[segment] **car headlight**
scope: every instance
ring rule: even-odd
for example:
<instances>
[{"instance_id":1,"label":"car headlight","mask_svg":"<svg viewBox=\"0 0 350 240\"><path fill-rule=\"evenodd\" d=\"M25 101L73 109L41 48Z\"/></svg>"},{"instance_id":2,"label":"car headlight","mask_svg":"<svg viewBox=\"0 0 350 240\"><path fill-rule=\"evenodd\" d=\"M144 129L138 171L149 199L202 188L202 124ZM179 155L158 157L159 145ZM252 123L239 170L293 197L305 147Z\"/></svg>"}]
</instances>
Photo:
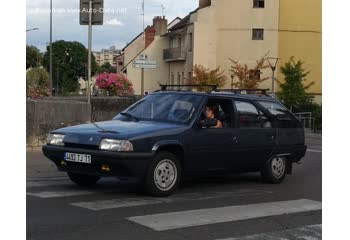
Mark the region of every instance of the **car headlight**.
<instances>
[{"instance_id":1,"label":"car headlight","mask_svg":"<svg viewBox=\"0 0 350 240\"><path fill-rule=\"evenodd\" d=\"M102 139L102 140L99 147L102 150L111 151L128 152L133 151L133 147L132 143L126 140L107 139Z\"/></svg>"},{"instance_id":2,"label":"car headlight","mask_svg":"<svg viewBox=\"0 0 350 240\"><path fill-rule=\"evenodd\" d=\"M64 142L63 142L65 135L61 134L49 134L47 140L47 144L60 146L64 146Z\"/></svg>"}]
</instances>

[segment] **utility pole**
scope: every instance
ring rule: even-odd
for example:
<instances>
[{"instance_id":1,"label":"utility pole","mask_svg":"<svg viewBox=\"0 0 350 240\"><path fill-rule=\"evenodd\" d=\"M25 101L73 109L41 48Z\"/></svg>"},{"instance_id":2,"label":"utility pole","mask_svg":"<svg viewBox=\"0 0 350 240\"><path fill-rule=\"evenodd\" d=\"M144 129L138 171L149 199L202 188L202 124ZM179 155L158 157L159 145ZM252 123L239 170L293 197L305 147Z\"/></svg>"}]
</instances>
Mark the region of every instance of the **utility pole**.
<instances>
[{"instance_id":1,"label":"utility pole","mask_svg":"<svg viewBox=\"0 0 350 240\"><path fill-rule=\"evenodd\" d=\"M145 39L145 32L144 34L145 26L145 0L143 0L142 3L142 9L143 23L143 30L142 28L143 34L143 39Z\"/></svg>"},{"instance_id":2,"label":"utility pole","mask_svg":"<svg viewBox=\"0 0 350 240\"><path fill-rule=\"evenodd\" d=\"M91 92L90 94L91 88L90 90L91 84L91 57L92 39L92 0L89 0L89 17L88 34L88 85L87 90L88 104L91 104Z\"/></svg>"},{"instance_id":3,"label":"utility pole","mask_svg":"<svg viewBox=\"0 0 350 240\"><path fill-rule=\"evenodd\" d=\"M52 60L53 53L52 46L52 0L50 0L50 47L49 64L49 96L52 96L53 78Z\"/></svg>"}]
</instances>

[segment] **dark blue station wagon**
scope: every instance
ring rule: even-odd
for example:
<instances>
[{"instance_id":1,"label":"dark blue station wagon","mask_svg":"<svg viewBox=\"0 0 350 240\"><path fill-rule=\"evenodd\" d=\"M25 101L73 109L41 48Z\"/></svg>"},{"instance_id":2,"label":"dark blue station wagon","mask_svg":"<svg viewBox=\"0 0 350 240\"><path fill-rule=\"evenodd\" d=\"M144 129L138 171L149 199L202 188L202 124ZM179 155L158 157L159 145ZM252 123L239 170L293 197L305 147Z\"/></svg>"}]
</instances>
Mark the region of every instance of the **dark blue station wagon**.
<instances>
[{"instance_id":1,"label":"dark blue station wagon","mask_svg":"<svg viewBox=\"0 0 350 240\"><path fill-rule=\"evenodd\" d=\"M160 91L149 95L131 106L110 121L87 124L64 128L52 131L48 137L47 145L43 146L44 155L55 163L59 170L66 171L70 179L78 185L89 186L96 184L101 177L135 178L144 184L146 191L153 196L168 196L175 190L182 179L206 176L212 174L227 174L247 172L261 172L263 179L271 183L280 183L286 175L292 173L292 164L298 162L304 157L306 150L303 126L279 101L272 97L264 95L241 94L215 91L209 93L184 91ZM206 106L215 106L216 110L215 118L208 120L206 114ZM222 126L215 129L219 120Z\"/></svg>"}]
</instances>

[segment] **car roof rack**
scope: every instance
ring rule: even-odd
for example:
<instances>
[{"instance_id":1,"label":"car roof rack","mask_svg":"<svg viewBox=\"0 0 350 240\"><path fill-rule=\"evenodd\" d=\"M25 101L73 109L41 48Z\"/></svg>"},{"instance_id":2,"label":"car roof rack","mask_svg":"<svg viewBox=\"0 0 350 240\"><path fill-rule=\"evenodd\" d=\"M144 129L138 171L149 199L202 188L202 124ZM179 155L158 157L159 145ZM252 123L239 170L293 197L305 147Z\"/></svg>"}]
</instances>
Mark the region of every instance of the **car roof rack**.
<instances>
[{"instance_id":1,"label":"car roof rack","mask_svg":"<svg viewBox=\"0 0 350 240\"><path fill-rule=\"evenodd\" d=\"M217 89L213 91L216 92L228 93L241 94L258 94L267 96L271 96L266 93L271 89Z\"/></svg>"},{"instance_id":2,"label":"car roof rack","mask_svg":"<svg viewBox=\"0 0 350 240\"><path fill-rule=\"evenodd\" d=\"M180 85L167 85L159 84L159 85L161 89L156 92L163 91L169 91L169 87L170 88L178 88L176 89L171 89L170 91L183 91L183 88L192 88L190 89L201 87L201 88L206 87L211 88L211 91L217 91L217 85L204 85L198 84ZM186 91L190 91L192 90L188 90Z\"/></svg>"}]
</instances>

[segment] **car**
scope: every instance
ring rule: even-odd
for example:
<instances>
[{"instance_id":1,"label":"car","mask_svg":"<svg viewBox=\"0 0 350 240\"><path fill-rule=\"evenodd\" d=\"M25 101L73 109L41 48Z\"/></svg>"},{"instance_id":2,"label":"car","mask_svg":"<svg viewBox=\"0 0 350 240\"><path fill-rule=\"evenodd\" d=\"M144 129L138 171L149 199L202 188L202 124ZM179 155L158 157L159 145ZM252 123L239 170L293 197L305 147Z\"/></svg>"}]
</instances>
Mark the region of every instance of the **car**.
<instances>
[{"instance_id":1,"label":"car","mask_svg":"<svg viewBox=\"0 0 350 240\"><path fill-rule=\"evenodd\" d=\"M163 89L152 93L124 110L111 120L107 121L80 125L58 129L49 133L46 145L42 148L45 156L56 164L59 170L67 172L70 179L75 183L82 186L91 186L97 183L101 177L117 177L123 179L135 179L142 183L147 193L153 196L162 197L171 195L177 188L181 180L221 174L230 174L250 172L260 172L263 179L268 182L275 184L281 183L286 176L292 173L292 167L294 163L299 163L306 153L304 130L302 124L283 104L273 97L265 94L245 94L241 92L220 91L216 89L206 92ZM215 119L207 119L205 113L206 106L216 106L217 112ZM221 128L213 128L219 121L223 122Z\"/></svg>"}]
</instances>

